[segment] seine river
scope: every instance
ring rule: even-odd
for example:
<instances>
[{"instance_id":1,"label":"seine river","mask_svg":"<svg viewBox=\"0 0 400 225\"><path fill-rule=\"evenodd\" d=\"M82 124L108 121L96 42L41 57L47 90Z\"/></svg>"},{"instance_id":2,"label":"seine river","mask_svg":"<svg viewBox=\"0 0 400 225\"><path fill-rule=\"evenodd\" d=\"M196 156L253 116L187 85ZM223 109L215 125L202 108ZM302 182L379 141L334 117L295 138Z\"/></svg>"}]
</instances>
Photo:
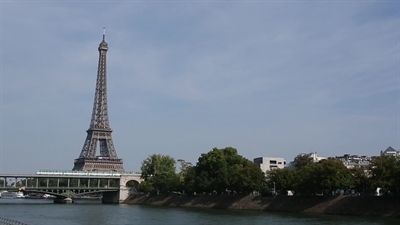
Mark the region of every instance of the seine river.
<instances>
[{"instance_id":1,"label":"seine river","mask_svg":"<svg viewBox=\"0 0 400 225\"><path fill-rule=\"evenodd\" d=\"M400 224L400 219L389 219L370 217L356 217L307 214L275 213L250 211L181 208L127 205L111 205L101 204L100 200L81 201L77 200L75 204L54 204L52 200L38 199L0 199L0 217L14 220L31 225L141 225L145 224L166 225L245 225L335 225L341 224L346 225L396 225Z\"/></svg>"}]
</instances>

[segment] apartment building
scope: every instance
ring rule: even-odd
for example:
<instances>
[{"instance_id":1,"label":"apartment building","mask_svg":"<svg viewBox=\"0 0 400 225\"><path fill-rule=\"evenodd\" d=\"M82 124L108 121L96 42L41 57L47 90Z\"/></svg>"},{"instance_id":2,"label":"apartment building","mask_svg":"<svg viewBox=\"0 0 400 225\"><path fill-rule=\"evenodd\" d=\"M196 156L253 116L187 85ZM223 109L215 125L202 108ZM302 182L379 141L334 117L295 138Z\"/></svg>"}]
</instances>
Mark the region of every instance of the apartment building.
<instances>
[{"instance_id":1,"label":"apartment building","mask_svg":"<svg viewBox=\"0 0 400 225\"><path fill-rule=\"evenodd\" d=\"M259 158L254 158L253 162L260 167L263 172L265 173L270 170L279 168L281 169L285 167L286 163L286 162L283 158L275 157L257 157Z\"/></svg>"}]
</instances>

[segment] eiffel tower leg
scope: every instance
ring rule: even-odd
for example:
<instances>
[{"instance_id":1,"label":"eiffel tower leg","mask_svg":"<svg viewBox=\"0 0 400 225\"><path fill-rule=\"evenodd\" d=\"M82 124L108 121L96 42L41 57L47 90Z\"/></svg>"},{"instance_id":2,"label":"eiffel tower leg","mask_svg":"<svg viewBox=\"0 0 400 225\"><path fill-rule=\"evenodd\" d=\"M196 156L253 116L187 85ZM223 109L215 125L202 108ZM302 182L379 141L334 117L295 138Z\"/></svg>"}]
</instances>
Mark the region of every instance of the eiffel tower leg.
<instances>
[{"instance_id":1,"label":"eiffel tower leg","mask_svg":"<svg viewBox=\"0 0 400 225\"><path fill-rule=\"evenodd\" d=\"M110 138L111 139L107 139L107 144L109 151L109 153L111 158L118 158L113 142L114 141Z\"/></svg>"},{"instance_id":2,"label":"eiffel tower leg","mask_svg":"<svg viewBox=\"0 0 400 225\"><path fill-rule=\"evenodd\" d=\"M79 158L94 158L96 155L97 139L93 133L94 132L88 132L86 139L84 144L80 155Z\"/></svg>"}]
</instances>

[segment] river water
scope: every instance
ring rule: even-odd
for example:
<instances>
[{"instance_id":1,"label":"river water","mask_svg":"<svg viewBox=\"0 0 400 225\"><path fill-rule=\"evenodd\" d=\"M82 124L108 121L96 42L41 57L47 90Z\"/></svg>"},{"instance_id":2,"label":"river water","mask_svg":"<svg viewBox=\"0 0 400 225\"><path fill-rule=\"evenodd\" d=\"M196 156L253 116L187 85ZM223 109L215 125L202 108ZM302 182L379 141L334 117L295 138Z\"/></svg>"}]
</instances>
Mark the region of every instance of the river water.
<instances>
[{"instance_id":1,"label":"river water","mask_svg":"<svg viewBox=\"0 0 400 225\"><path fill-rule=\"evenodd\" d=\"M163 207L116 204L101 204L100 200L77 200L75 204L54 204L52 200L40 199L0 199L0 217L14 220L31 225L144 225L148 224L155 225L257 225L340 225L396 225L400 224L400 219L394 219L371 217L355 217L297 213L299 214L287 213L273 213L269 212L207 209L183 208Z\"/></svg>"}]
</instances>

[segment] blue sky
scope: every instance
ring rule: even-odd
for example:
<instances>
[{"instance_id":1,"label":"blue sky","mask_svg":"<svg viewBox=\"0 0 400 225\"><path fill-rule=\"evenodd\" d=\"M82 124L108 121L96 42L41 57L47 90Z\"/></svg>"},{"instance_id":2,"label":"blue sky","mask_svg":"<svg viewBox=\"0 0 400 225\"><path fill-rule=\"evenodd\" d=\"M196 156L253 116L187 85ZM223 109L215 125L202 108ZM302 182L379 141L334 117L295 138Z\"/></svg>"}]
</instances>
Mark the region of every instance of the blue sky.
<instances>
[{"instance_id":1,"label":"blue sky","mask_svg":"<svg viewBox=\"0 0 400 225\"><path fill-rule=\"evenodd\" d=\"M200 155L215 147L222 148L228 146L236 147L239 153L249 159L262 156L283 157L289 162L299 153L317 152L321 157L347 154L376 155L389 146L399 150L399 1L100 1L34 1L1 1L1 128L0 173L32 173L37 169L72 169L74 159L80 155L90 121L97 72L98 54L97 48L102 38L102 28L106 26L106 40L109 44L108 59L108 98L110 123L118 156L124 159L125 170L138 171L141 163L149 154L158 153L195 163Z\"/></svg>"}]
</instances>

